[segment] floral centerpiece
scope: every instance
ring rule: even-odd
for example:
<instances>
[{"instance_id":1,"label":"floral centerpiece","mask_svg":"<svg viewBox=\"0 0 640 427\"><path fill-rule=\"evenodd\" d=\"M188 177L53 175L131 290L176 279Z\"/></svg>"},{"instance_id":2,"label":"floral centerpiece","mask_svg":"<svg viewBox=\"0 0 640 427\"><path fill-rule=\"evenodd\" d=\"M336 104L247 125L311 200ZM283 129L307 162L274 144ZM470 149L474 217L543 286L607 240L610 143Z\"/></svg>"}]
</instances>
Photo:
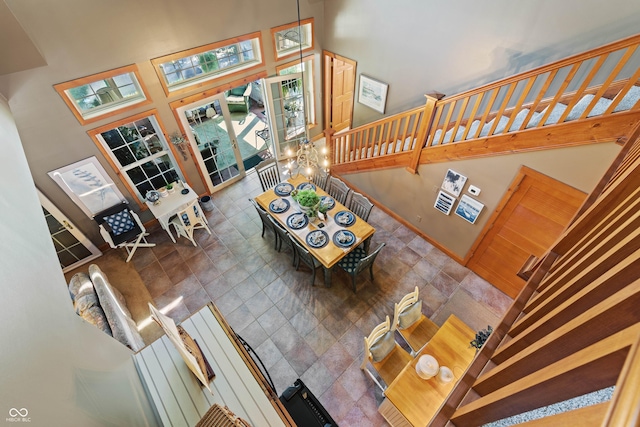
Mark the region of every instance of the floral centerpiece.
<instances>
[{"instance_id":1,"label":"floral centerpiece","mask_svg":"<svg viewBox=\"0 0 640 427\"><path fill-rule=\"evenodd\" d=\"M301 211L305 212L309 218L314 218L317 216L318 210L320 206L320 198L314 190L310 189L305 189L303 190L294 190L291 195L294 200L299 204Z\"/></svg>"}]
</instances>

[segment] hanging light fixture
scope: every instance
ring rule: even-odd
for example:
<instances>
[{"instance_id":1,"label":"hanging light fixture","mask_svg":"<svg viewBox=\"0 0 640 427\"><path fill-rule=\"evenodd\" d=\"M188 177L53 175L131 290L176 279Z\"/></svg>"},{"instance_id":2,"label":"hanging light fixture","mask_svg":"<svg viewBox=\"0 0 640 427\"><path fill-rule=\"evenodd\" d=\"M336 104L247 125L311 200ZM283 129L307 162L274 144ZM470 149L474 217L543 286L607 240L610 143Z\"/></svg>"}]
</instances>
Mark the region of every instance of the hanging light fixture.
<instances>
[{"instance_id":1,"label":"hanging light fixture","mask_svg":"<svg viewBox=\"0 0 640 427\"><path fill-rule=\"evenodd\" d=\"M301 87L304 109L304 138L299 141L296 153L289 147L286 151L286 155L289 159L286 167L292 177L296 177L301 174L309 180L318 175L323 176L327 175L329 168L329 164L326 147L322 147L320 154L314 144L308 137L308 127L306 110L307 106L305 100L304 66L302 52L302 42L300 8L299 0L296 0L297 6L297 19L298 23L297 32L298 30L297 39L299 47L299 54L301 78Z\"/></svg>"}]
</instances>

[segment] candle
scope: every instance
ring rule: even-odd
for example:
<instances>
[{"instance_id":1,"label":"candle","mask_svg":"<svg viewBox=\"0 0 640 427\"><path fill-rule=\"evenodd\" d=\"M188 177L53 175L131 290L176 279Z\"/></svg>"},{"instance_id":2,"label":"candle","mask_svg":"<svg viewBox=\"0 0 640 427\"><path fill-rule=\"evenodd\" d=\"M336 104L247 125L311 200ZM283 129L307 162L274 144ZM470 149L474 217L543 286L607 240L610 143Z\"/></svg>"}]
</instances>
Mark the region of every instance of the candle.
<instances>
[{"instance_id":1,"label":"candle","mask_svg":"<svg viewBox=\"0 0 640 427\"><path fill-rule=\"evenodd\" d=\"M415 368L418 375L419 376L424 379L429 379L438 374L439 368L438 363L434 357L430 355L424 355L419 358Z\"/></svg>"}]
</instances>

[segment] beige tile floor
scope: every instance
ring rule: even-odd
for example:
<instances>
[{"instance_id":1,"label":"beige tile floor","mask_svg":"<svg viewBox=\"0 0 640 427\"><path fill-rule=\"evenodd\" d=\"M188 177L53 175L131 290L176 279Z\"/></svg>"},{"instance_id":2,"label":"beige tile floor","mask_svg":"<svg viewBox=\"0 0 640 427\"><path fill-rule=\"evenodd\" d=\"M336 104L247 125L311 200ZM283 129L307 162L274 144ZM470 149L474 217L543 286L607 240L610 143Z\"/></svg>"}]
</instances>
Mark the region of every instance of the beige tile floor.
<instances>
[{"instance_id":1,"label":"beige tile floor","mask_svg":"<svg viewBox=\"0 0 640 427\"><path fill-rule=\"evenodd\" d=\"M153 229L148 240L158 244L152 249L140 248L133 258L132 263L157 307L174 305L168 314L179 322L212 300L220 309L236 332L252 346L266 365L279 393L298 378L302 379L341 426L382 426L387 424L377 411L376 400L380 398L373 383L359 368L363 350L362 338L387 315L393 316L393 304L417 285L420 289L424 314L441 325L452 312L476 330L496 325L511 302L510 298L377 208L372 211L369 221L376 229L371 248L382 242L387 244L376 261L374 268L375 281L371 282L367 273L360 275L357 294L351 291L350 277L340 270L334 272L332 288L324 288L321 270L312 288L310 270L303 265L297 273L291 265L291 252L277 253L273 247L273 236L267 233L261 238L262 227L258 216L248 199L262 193L256 173L249 173L245 179L212 196L216 208L208 214L212 236L200 229L197 233L198 248L182 238L174 245L162 229ZM118 268L112 261L108 268Z\"/></svg>"}]
</instances>

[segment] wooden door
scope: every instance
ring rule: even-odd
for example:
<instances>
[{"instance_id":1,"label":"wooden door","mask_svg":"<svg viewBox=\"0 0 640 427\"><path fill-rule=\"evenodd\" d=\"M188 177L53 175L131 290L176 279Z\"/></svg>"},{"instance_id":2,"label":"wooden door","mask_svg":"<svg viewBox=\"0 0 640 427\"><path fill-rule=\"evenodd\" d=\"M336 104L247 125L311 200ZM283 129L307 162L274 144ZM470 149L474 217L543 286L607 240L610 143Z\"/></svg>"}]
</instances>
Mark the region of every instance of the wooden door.
<instances>
[{"instance_id":1,"label":"wooden door","mask_svg":"<svg viewBox=\"0 0 640 427\"><path fill-rule=\"evenodd\" d=\"M323 51L324 55L325 107L324 115L325 119L325 128L332 127L336 132L350 127L352 118L354 97L355 84L356 62L347 58L332 53L327 51Z\"/></svg>"},{"instance_id":2,"label":"wooden door","mask_svg":"<svg viewBox=\"0 0 640 427\"><path fill-rule=\"evenodd\" d=\"M526 283L516 275L531 254L540 258L556 240L577 211L586 197L585 193L524 166L512 184L508 193L499 205L498 209L475 244L475 249L468 263L469 268L514 299Z\"/></svg>"}]
</instances>

